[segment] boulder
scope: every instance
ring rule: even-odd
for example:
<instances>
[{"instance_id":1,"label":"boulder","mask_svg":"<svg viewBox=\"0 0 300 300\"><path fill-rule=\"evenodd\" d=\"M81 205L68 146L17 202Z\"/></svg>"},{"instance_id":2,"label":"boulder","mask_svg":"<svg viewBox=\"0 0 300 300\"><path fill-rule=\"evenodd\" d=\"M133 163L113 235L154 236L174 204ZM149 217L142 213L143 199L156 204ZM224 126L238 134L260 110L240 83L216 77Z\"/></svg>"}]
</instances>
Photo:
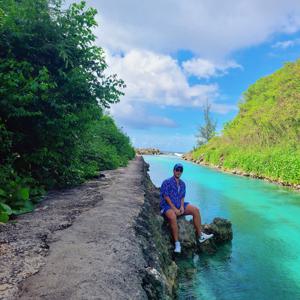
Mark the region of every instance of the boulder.
<instances>
[{"instance_id":1,"label":"boulder","mask_svg":"<svg viewBox=\"0 0 300 300\"><path fill-rule=\"evenodd\" d=\"M213 222L209 224L202 224L202 232L209 234L213 233L215 235L211 238L202 243L200 243L197 241L192 219L191 221L186 220L184 216L178 218L179 237L182 247L183 253L184 251L193 252L212 253L216 252L219 245L232 240L233 237L232 226L231 222L226 219L218 217L214 218ZM170 239L169 239L171 246L169 247L173 248L173 244L169 225L165 220L163 227L164 234L169 234Z\"/></svg>"}]
</instances>

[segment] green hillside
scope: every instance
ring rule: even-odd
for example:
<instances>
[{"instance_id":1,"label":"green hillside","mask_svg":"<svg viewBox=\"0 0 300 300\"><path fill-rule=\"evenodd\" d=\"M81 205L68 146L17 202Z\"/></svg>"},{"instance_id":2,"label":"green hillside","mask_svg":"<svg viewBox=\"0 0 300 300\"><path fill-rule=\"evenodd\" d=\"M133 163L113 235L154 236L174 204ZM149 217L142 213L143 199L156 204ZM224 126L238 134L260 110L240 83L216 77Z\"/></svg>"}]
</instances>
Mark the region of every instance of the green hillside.
<instances>
[{"instance_id":1,"label":"green hillside","mask_svg":"<svg viewBox=\"0 0 300 300\"><path fill-rule=\"evenodd\" d=\"M218 166L226 170L241 170L255 176L260 176L286 184L296 185L300 183L300 59L294 63L288 63L282 68L271 75L265 77L260 79L255 83L244 93L243 98L239 106L239 113L233 120L225 125L221 136L214 137L205 145L198 148L192 152L193 159L202 160L210 164Z\"/></svg>"}]
</instances>

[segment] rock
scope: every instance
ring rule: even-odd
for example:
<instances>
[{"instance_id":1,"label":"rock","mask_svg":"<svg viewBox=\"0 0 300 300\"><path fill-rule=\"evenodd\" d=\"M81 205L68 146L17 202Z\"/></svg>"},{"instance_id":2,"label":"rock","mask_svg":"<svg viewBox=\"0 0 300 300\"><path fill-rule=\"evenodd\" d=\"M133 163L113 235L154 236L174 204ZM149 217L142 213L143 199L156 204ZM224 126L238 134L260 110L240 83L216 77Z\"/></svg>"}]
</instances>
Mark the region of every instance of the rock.
<instances>
[{"instance_id":1,"label":"rock","mask_svg":"<svg viewBox=\"0 0 300 300\"><path fill-rule=\"evenodd\" d=\"M191 160L192 158L192 153L190 152L183 154L182 157L184 160Z\"/></svg>"},{"instance_id":2,"label":"rock","mask_svg":"<svg viewBox=\"0 0 300 300\"><path fill-rule=\"evenodd\" d=\"M197 240L192 220L188 221L183 216L178 218L179 238L184 252L185 250L194 252L198 252L211 253L216 252L217 246L221 244L232 240L233 237L232 226L231 222L225 219L221 218L215 218L211 224L202 224L202 231L208 234L213 233L214 235L212 238L200 244ZM171 238L170 229L166 221L166 223L164 228L165 234L169 235L170 239L171 247L173 247Z\"/></svg>"},{"instance_id":3,"label":"rock","mask_svg":"<svg viewBox=\"0 0 300 300\"><path fill-rule=\"evenodd\" d=\"M231 241L233 237L232 226L231 222L228 220L222 218L216 217L218 218L214 218L213 223L209 224L203 226L204 230L204 232L208 233L212 233L215 235L212 239L215 243L220 244L224 243L225 242Z\"/></svg>"},{"instance_id":4,"label":"rock","mask_svg":"<svg viewBox=\"0 0 300 300\"><path fill-rule=\"evenodd\" d=\"M160 296L166 294L166 286L165 281L162 274L156 269L152 267L147 267L145 270L146 273L143 278L143 287L147 294L148 298L153 299L159 299Z\"/></svg>"},{"instance_id":5,"label":"rock","mask_svg":"<svg viewBox=\"0 0 300 300\"><path fill-rule=\"evenodd\" d=\"M12 288L12 285L5 283L4 284L0 284L0 292L3 292L7 290L8 289Z\"/></svg>"},{"instance_id":6,"label":"rock","mask_svg":"<svg viewBox=\"0 0 300 300\"><path fill-rule=\"evenodd\" d=\"M185 217L179 217L177 222L178 224L180 241L184 250L184 248L189 249L196 249L197 245L196 241L196 237L193 225L191 224L193 223L186 220L185 221Z\"/></svg>"},{"instance_id":7,"label":"rock","mask_svg":"<svg viewBox=\"0 0 300 300\"><path fill-rule=\"evenodd\" d=\"M94 175L93 178L98 179L105 178L106 177L105 174L101 173Z\"/></svg>"},{"instance_id":8,"label":"rock","mask_svg":"<svg viewBox=\"0 0 300 300\"><path fill-rule=\"evenodd\" d=\"M170 274L164 275L166 274L161 273L156 269L152 267L147 267L145 270L145 275L143 278L143 287L147 294L149 300L150 299L170 299L173 298L168 295L172 295L173 291L172 290L173 286L176 286L174 274L177 274L177 270L178 268L174 261L172 261L169 270ZM171 278L173 277L173 281L169 282L169 280L167 277ZM171 275L172 273L173 275L172 277Z\"/></svg>"}]
</instances>

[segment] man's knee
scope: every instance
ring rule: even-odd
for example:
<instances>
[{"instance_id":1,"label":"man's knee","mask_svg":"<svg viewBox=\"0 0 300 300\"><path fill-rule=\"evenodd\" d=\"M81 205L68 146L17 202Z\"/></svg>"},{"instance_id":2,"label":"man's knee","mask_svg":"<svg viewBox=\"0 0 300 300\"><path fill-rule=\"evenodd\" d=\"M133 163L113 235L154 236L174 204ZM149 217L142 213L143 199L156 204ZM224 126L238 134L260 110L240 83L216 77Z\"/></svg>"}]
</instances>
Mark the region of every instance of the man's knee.
<instances>
[{"instance_id":1,"label":"man's knee","mask_svg":"<svg viewBox=\"0 0 300 300\"><path fill-rule=\"evenodd\" d=\"M193 211L193 217L195 217L196 215L196 217L200 216L200 211L198 207L195 207Z\"/></svg>"},{"instance_id":2,"label":"man's knee","mask_svg":"<svg viewBox=\"0 0 300 300\"><path fill-rule=\"evenodd\" d=\"M196 215L200 214L200 211L198 207L194 206L192 206L191 209L191 215L195 216Z\"/></svg>"},{"instance_id":3,"label":"man's knee","mask_svg":"<svg viewBox=\"0 0 300 300\"><path fill-rule=\"evenodd\" d=\"M177 218L175 212L172 210L168 210L166 214L166 216L169 222L172 223L176 222L177 220Z\"/></svg>"}]
</instances>

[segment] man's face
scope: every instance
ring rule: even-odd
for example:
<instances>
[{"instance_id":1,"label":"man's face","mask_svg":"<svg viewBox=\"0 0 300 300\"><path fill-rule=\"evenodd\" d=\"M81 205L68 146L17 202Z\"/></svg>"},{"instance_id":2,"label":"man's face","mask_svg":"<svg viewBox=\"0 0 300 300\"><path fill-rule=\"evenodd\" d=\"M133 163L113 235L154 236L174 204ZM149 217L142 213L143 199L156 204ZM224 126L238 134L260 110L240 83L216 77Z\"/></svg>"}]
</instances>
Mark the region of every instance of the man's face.
<instances>
[{"instance_id":1,"label":"man's face","mask_svg":"<svg viewBox=\"0 0 300 300\"><path fill-rule=\"evenodd\" d=\"M180 178L181 174L182 176L183 169L180 167L177 168L173 170L174 175L176 178Z\"/></svg>"}]
</instances>

